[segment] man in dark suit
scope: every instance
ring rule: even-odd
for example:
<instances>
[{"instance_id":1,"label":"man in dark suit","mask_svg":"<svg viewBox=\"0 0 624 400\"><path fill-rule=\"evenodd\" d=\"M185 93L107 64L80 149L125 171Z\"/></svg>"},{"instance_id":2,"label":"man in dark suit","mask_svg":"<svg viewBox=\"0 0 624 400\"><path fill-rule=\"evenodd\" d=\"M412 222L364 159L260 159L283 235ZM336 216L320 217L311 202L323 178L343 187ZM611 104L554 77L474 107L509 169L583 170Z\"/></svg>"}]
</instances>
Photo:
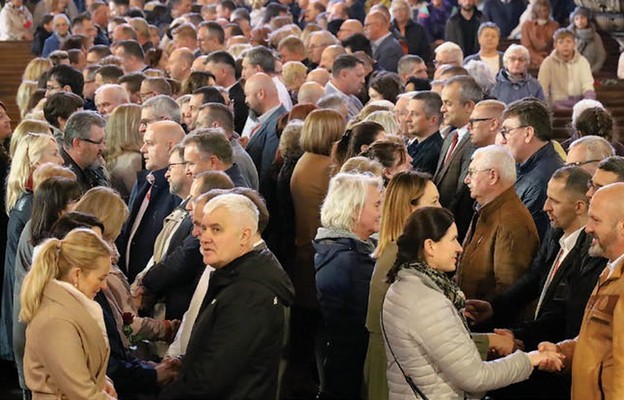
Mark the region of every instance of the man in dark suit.
<instances>
[{"instance_id":1,"label":"man in dark suit","mask_svg":"<svg viewBox=\"0 0 624 400\"><path fill-rule=\"evenodd\" d=\"M436 92L427 91L418 93L408 102L406 123L408 130L407 134L409 139L407 148L409 155L413 158L412 165L415 170L425 172L431 175L435 173L443 141L442 137L439 132L440 124L442 120L442 115L441 111L442 102L440 97Z\"/></svg>"},{"instance_id":2,"label":"man in dark suit","mask_svg":"<svg viewBox=\"0 0 624 400\"><path fill-rule=\"evenodd\" d=\"M248 107L245 101L245 94L241 83L236 79L235 72L236 67L234 58L230 54L225 51L217 51L210 53L207 57L205 67L207 71L212 73L215 77L216 84L228 89L230 100L233 102L235 123L234 129L237 133L241 134L248 116Z\"/></svg>"},{"instance_id":3,"label":"man in dark suit","mask_svg":"<svg viewBox=\"0 0 624 400\"><path fill-rule=\"evenodd\" d=\"M169 155L174 146L182 140L185 134L183 129L179 124L172 121L159 121L148 125L141 150L144 156L146 169L137 173L137 181L133 187L130 196L129 205L130 215L116 243L120 253L119 262L119 267L126 272L129 282L133 282L137 274L143 270L153 254L155 240L162 228L164 219L180 202L180 198L170 193L170 188L165 176L169 162Z\"/></svg>"},{"instance_id":4,"label":"man in dark suit","mask_svg":"<svg viewBox=\"0 0 624 400\"><path fill-rule=\"evenodd\" d=\"M444 116L444 123L448 132L443 143L437 165L434 181L440 193L440 204L454 213L458 229L460 241L464 237L472 217L474 200L470 198L470 192L464 182L475 146L470 143L470 136L467 129L467 125L476 103L482 100L483 92L473 78L466 76L457 76L448 80L443 88L441 97L443 104L441 110Z\"/></svg>"},{"instance_id":5,"label":"man in dark suit","mask_svg":"<svg viewBox=\"0 0 624 400\"><path fill-rule=\"evenodd\" d=\"M390 22L386 15L379 11L374 11L367 15L364 26L364 32L367 38L370 40L373 53L373 57L377 62L380 68L392 72L397 72L398 63L401 57L405 54L401 45L390 31Z\"/></svg>"},{"instance_id":6,"label":"man in dark suit","mask_svg":"<svg viewBox=\"0 0 624 400\"><path fill-rule=\"evenodd\" d=\"M204 263L214 269L192 330L179 378L160 393L162 399L216 398L246 398L271 399L277 396L278 371L287 329L287 310L294 298L294 290L288 277L270 251L254 246L258 239L258 208L247 197L236 194L224 194L209 201L203 210L202 226L208 227L203 232L200 240Z\"/></svg>"},{"instance_id":7,"label":"man in dark suit","mask_svg":"<svg viewBox=\"0 0 624 400\"><path fill-rule=\"evenodd\" d=\"M274 195L272 173L272 166L279 142L276 132L278 118L286 113L284 106L280 103L275 85L270 77L263 73L257 73L247 80L245 87L246 100L249 106L258 117L258 122L251 131L251 137L246 147L247 151L253 160L259 175L259 192L265 199L268 205L272 203Z\"/></svg>"}]
</instances>

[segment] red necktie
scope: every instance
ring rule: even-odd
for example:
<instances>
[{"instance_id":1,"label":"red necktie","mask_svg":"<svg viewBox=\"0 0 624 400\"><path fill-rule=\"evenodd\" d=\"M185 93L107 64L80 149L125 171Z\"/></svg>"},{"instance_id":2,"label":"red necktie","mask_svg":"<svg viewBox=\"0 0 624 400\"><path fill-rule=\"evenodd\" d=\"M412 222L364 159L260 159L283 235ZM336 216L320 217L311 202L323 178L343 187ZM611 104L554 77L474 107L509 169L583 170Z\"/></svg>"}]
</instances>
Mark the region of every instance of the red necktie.
<instances>
[{"instance_id":1,"label":"red necktie","mask_svg":"<svg viewBox=\"0 0 624 400\"><path fill-rule=\"evenodd\" d=\"M444 165L448 163L458 142L458 131L456 130L451 133L453 135L451 141L448 152L447 153L444 161Z\"/></svg>"}]
</instances>

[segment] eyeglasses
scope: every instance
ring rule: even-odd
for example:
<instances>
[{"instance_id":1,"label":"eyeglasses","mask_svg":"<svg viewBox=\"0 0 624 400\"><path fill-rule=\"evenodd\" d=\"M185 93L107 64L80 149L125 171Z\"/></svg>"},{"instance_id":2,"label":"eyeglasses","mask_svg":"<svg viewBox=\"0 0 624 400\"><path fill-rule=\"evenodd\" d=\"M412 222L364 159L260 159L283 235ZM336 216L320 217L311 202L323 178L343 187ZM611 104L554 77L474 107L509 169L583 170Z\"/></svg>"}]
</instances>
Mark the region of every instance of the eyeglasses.
<instances>
[{"instance_id":1,"label":"eyeglasses","mask_svg":"<svg viewBox=\"0 0 624 400\"><path fill-rule=\"evenodd\" d=\"M178 166L180 165L185 166L188 164L185 162L180 162L176 163L169 163L167 168L170 172L172 170L174 166Z\"/></svg>"},{"instance_id":2,"label":"eyeglasses","mask_svg":"<svg viewBox=\"0 0 624 400\"><path fill-rule=\"evenodd\" d=\"M78 138L79 140L93 144L98 145L100 145L104 143L105 139L103 138L98 141L95 141L91 139L85 138Z\"/></svg>"},{"instance_id":3,"label":"eyeglasses","mask_svg":"<svg viewBox=\"0 0 624 400\"><path fill-rule=\"evenodd\" d=\"M508 140L508 138L511 132L515 131L515 130L528 127L527 125L523 125L513 128L506 128L504 127L500 129L500 132L504 140Z\"/></svg>"},{"instance_id":4,"label":"eyeglasses","mask_svg":"<svg viewBox=\"0 0 624 400\"><path fill-rule=\"evenodd\" d=\"M601 159L596 159L594 160L580 161L569 163L566 164L569 166L582 166L587 164L594 163L602 161Z\"/></svg>"},{"instance_id":5,"label":"eyeglasses","mask_svg":"<svg viewBox=\"0 0 624 400\"><path fill-rule=\"evenodd\" d=\"M140 121L140 125L146 126L154 122L155 122L167 119L165 118L167 117L159 117L161 118L145 119L141 119Z\"/></svg>"},{"instance_id":6,"label":"eyeglasses","mask_svg":"<svg viewBox=\"0 0 624 400\"><path fill-rule=\"evenodd\" d=\"M467 175L469 178L473 178L473 176L479 173L486 172L490 172L494 170L490 168L488 169L476 170L472 169L468 169L467 174Z\"/></svg>"},{"instance_id":7,"label":"eyeglasses","mask_svg":"<svg viewBox=\"0 0 624 400\"><path fill-rule=\"evenodd\" d=\"M473 118L468 120L468 126L473 126L475 123L480 122L486 121L494 119L495 118Z\"/></svg>"}]
</instances>

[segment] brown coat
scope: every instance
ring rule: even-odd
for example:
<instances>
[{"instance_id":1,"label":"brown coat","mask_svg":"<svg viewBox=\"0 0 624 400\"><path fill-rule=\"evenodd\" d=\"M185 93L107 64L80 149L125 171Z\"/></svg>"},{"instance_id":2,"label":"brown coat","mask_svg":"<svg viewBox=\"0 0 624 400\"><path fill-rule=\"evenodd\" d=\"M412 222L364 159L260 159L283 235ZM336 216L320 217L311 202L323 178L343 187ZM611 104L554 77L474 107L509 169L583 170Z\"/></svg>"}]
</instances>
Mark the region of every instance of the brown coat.
<instances>
[{"instance_id":1,"label":"brown coat","mask_svg":"<svg viewBox=\"0 0 624 400\"><path fill-rule=\"evenodd\" d=\"M536 227L530 214L515 192L513 186L479 209L473 218L479 218L474 226L474 219L464 242L464 252L461 259L458 275L459 284L467 298L491 301L494 296L500 294L515 283L529 267L532 259L539 246L539 238Z\"/></svg>"},{"instance_id":2,"label":"brown coat","mask_svg":"<svg viewBox=\"0 0 624 400\"><path fill-rule=\"evenodd\" d=\"M290 276L295 287L296 299L296 304L305 307L318 307L316 296L314 257L315 252L312 243L320 226L320 209L327 192L331 175L330 169L331 159L327 156L305 152L296 165L291 178L290 185L295 212L296 235L295 239L296 251L296 262Z\"/></svg>"},{"instance_id":3,"label":"brown coat","mask_svg":"<svg viewBox=\"0 0 624 400\"><path fill-rule=\"evenodd\" d=\"M109 347L98 324L81 303L59 284L53 281L45 286L40 307L26 329L26 345L24 359L25 382L33 394L33 399L82 399L107 400L111 398L103 391L105 386L106 372L109 355Z\"/></svg>"},{"instance_id":4,"label":"brown coat","mask_svg":"<svg viewBox=\"0 0 624 400\"><path fill-rule=\"evenodd\" d=\"M572 363L572 400L609 400L624 399L624 302L621 298L624 291L624 279L623 274L624 262L620 262L608 279L609 269L605 268L588 301L582 323L580 332L577 338L559 343L559 347L566 356L566 360Z\"/></svg>"},{"instance_id":5,"label":"brown coat","mask_svg":"<svg viewBox=\"0 0 624 400\"><path fill-rule=\"evenodd\" d=\"M559 27L559 23L550 19L546 25L539 25L537 21L529 20L522 25L521 36L521 44L529 50L530 58L530 68L538 68L546 57L550 54L553 49L553 34Z\"/></svg>"}]
</instances>

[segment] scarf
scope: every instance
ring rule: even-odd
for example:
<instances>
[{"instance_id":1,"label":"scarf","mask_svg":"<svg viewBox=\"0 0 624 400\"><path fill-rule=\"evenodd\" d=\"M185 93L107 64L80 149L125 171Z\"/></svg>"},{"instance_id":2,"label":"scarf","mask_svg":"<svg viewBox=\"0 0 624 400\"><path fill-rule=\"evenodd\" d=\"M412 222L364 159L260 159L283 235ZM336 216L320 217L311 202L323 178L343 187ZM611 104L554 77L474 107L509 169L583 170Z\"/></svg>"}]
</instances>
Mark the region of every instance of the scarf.
<instances>
[{"instance_id":1,"label":"scarf","mask_svg":"<svg viewBox=\"0 0 624 400\"><path fill-rule=\"evenodd\" d=\"M576 29L575 34L577 42L577 48L579 52L583 53L586 47L593 41L594 35L594 31L591 27L584 29Z\"/></svg>"},{"instance_id":2,"label":"scarf","mask_svg":"<svg viewBox=\"0 0 624 400\"><path fill-rule=\"evenodd\" d=\"M449 299L456 309L463 322L467 325L463 312L466 300L464 295L458 285L443 272L430 267L425 264L418 262L414 262L410 263L405 263L399 268L413 270L417 275L430 281Z\"/></svg>"}]
</instances>

